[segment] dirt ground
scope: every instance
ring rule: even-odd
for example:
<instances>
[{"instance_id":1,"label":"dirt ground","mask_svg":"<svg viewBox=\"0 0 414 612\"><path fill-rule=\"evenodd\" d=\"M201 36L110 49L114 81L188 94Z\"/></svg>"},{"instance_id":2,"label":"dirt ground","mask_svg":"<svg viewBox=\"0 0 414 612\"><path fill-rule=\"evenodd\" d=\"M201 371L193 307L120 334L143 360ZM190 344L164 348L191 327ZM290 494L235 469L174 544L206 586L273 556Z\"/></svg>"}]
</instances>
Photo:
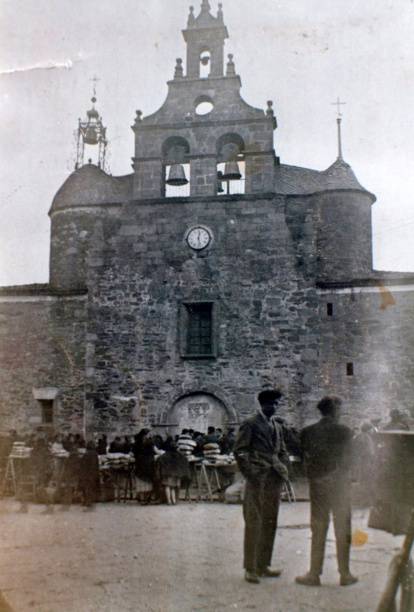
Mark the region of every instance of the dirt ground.
<instances>
[{"instance_id":1,"label":"dirt ground","mask_svg":"<svg viewBox=\"0 0 414 612\"><path fill-rule=\"evenodd\" d=\"M359 576L359 583L349 587L339 587L332 530L330 531L322 586L317 588L305 587L294 583L295 575L305 572L308 567L310 539L308 502L282 503L280 524L275 545L273 567L283 568L283 575L277 579L264 579L259 586L244 582L242 567L243 520L241 506L207 502L203 503L183 502L176 506L159 505L140 506L134 502L98 504L92 512L74 504L67 513L55 505L53 514L46 514L44 506L30 504L27 514L19 512L20 504L12 499L0 500L0 589L15 612L77 612L96 611L209 612L230 610L272 612L339 611L374 611L384 584L388 565L395 550L402 544L402 538L367 528L367 510L355 510L353 524L368 533L368 541L362 546L352 547L352 571Z\"/></svg>"}]
</instances>

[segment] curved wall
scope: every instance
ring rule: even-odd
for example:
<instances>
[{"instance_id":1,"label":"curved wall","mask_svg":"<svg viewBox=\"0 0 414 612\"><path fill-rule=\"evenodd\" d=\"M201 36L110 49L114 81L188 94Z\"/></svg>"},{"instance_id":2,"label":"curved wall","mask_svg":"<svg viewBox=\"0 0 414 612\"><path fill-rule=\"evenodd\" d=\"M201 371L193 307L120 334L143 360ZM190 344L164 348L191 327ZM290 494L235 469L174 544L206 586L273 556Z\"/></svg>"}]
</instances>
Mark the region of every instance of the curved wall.
<instances>
[{"instance_id":1,"label":"curved wall","mask_svg":"<svg viewBox=\"0 0 414 612\"><path fill-rule=\"evenodd\" d=\"M372 200L370 195L361 192L343 191L334 191L316 196L315 219L318 276L325 279L339 281L365 277L372 273L372 244L371 211Z\"/></svg>"}]
</instances>

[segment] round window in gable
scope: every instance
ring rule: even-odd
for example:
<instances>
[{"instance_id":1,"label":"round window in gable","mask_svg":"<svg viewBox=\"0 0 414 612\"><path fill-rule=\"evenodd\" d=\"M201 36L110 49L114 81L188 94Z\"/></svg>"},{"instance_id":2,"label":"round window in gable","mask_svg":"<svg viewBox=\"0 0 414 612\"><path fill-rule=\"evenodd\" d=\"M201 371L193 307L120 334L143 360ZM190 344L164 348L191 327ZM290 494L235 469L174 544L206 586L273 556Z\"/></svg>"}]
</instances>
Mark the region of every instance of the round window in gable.
<instances>
[{"instance_id":1,"label":"round window in gable","mask_svg":"<svg viewBox=\"0 0 414 612\"><path fill-rule=\"evenodd\" d=\"M204 116L208 114L213 110L214 106L213 101L209 98L205 96L204 96L196 100L195 107L195 111L196 115L200 116Z\"/></svg>"}]
</instances>

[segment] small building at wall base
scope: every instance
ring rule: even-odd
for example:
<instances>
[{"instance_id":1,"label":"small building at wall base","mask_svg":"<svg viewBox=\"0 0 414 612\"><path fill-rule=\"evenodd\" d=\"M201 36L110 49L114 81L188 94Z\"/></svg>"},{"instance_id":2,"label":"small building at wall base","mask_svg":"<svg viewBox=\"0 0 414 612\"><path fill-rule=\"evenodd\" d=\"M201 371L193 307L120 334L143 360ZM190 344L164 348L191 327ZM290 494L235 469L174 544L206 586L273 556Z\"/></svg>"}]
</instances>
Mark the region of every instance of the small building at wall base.
<instances>
[{"instance_id":1,"label":"small building at wall base","mask_svg":"<svg viewBox=\"0 0 414 612\"><path fill-rule=\"evenodd\" d=\"M412 411L414 392L414 275L372 270L371 208L376 198L360 184L339 150L338 157L325 172L284 165L274 147L276 120L271 101L264 110L251 107L240 96L241 81L231 55L224 59L224 42L228 35L221 6L215 16L205 0L197 17L191 9L184 35L187 46L186 74L179 58L162 108L146 118L138 110L133 127L135 146L132 174L119 177L108 175L100 165L80 163L56 194L51 207L50 280L48 284L0 288L0 429L32 430L41 424L63 430L128 434L146 425L175 433L185 426L200 430L238 423L256 407L257 393L264 388L282 388L284 396L281 412L288 422L299 427L316 417L315 404L325 393L342 397L345 420L352 425L372 416L386 420L392 406Z\"/></svg>"}]
</instances>

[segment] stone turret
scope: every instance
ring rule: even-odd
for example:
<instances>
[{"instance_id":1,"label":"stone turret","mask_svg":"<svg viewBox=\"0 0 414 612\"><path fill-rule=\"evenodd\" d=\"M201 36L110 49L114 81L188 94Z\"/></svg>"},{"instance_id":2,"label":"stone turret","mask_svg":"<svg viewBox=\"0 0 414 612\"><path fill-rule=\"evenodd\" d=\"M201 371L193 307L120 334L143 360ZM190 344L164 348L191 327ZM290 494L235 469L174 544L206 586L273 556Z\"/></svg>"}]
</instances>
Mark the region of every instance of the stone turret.
<instances>
[{"instance_id":1,"label":"stone turret","mask_svg":"<svg viewBox=\"0 0 414 612\"><path fill-rule=\"evenodd\" d=\"M55 195L49 213L51 221L50 276L50 286L54 292L63 292L84 291L87 285L87 265L94 265L102 258L98 244L102 241L97 224L102 217L103 211L112 214L121 207L122 203L130 199L132 190L132 175L112 177L90 162L71 174Z\"/></svg>"},{"instance_id":2,"label":"stone turret","mask_svg":"<svg viewBox=\"0 0 414 612\"><path fill-rule=\"evenodd\" d=\"M371 207L376 198L359 184L350 166L340 157L321 175L323 189L316 197L316 217L317 275L321 280L342 281L368 277L372 272L372 244Z\"/></svg>"}]
</instances>

